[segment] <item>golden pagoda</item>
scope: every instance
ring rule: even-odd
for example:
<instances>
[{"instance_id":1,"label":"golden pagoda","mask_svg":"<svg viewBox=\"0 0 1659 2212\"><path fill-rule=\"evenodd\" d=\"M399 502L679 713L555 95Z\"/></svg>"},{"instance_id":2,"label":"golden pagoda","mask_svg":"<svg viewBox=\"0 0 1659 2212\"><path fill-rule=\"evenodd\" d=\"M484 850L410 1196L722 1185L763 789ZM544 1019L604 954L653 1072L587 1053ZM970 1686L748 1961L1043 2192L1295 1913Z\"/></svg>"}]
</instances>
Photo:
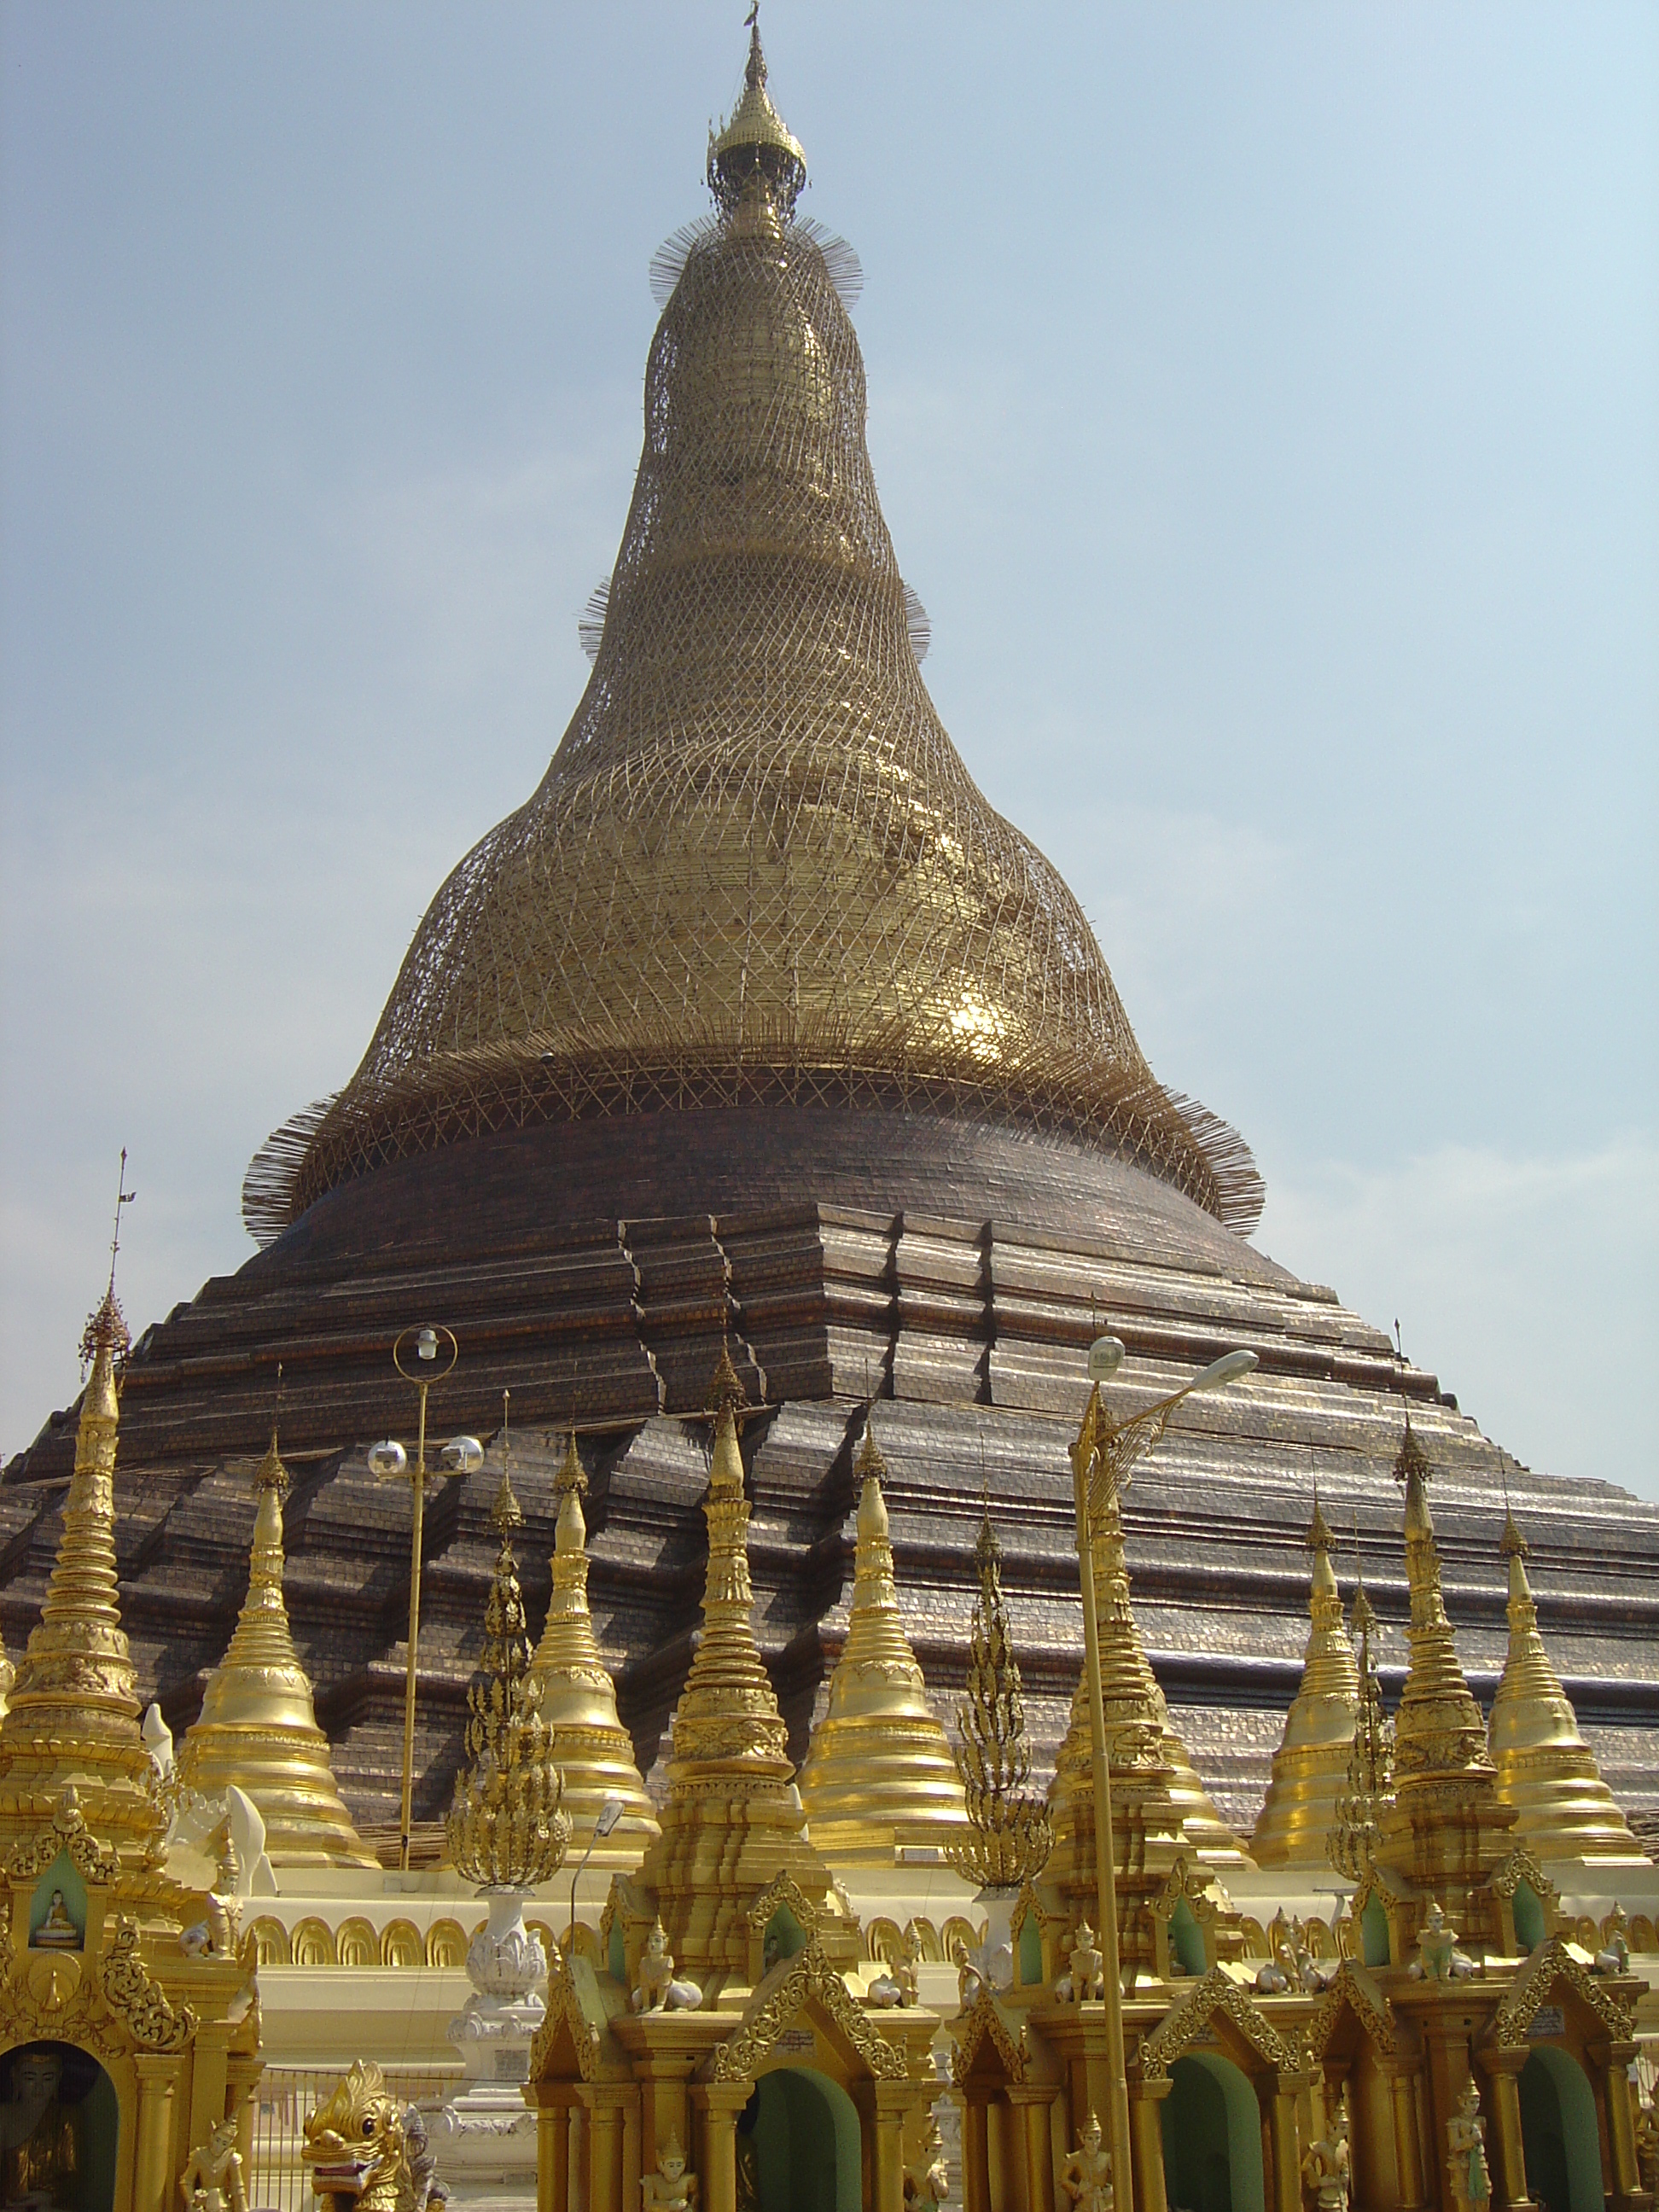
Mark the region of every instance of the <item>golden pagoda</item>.
<instances>
[{"instance_id":1,"label":"golden pagoda","mask_svg":"<svg viewBox=\"0 0 1659 2212\"><path fill-rule=\"evenodd\" d=\"M635 1763L632 1741L618 1717L614 1685L599 1650L589 1607L586 1526L580 1498L586 1485L573 1429L555 1485L558 1503L550 1597L544 1628L529 1670L539 1692L539 1716L550 1732L552 1758L564 1777L563 1809L571 1824L573 1850L578 1856L592 1844L595 1864L635 1864L646 1839L659 1832L657 1820ZM594 1822L605 1801L620 1799L624 1809L610 1836L593 1842Z\"/></svg>"},{"instance_id":2,"label":"golden pagoda","mask_svg":"<svg viewBox=\"0 0 1659 2212\"><path fill-rule=\"evenodd\" d=\"M1109 1745L1119 1731L1146 1750L1150 1731L1157 1744L1156 1765L1167 1771L1167 1785L1183 1840L1197 1857L1217 1867L1249 1863L1244 1846L1223 1821L1178 1736L1170 1726L1167 1702L1149 1664L1131 1603L1124 1534L1118 1498L1114 1494L1093 1516L1093 1558L1103 1700ZM1085 1686L1080 1675L1049 1793L1060 1840L1092 1835L1093 1809L1089 1772L1092 1754ZM1111 1767L1115 1778L1119 1761L1114 1748ZM1076 1847L1091 1854L1089 1841Z\"/></svg>"},{"instance_id":3,"label":"golden pagoda","mask_svg":"<svg viewBox=\"0 0 1659 2212\"><path fill-rule=\"evenodd\" d=\"M1408 1412L1393 1474L1406 1489L1404 1532L1410 1603L1408 1673L1395 1720L1394 1802L1385 1817L1376 1862L1414 1886L1421 1900L1436 1899L1467 1943L1478 1948L1499 1942L1501 1923L1486 1880L1509 1849L1516 1813L1498 1797L1495 1769L1487 1755L1486 1727L1457 1656L1441 1589L1440 1568L1427 1496L1430 1466L1413 1432Z\"/></svg>"},{"instance_id":4,"label":"golden pagoda","mask_svg":"<svg viewBox=\"0 0 1659 2212\"><path fill-rule=\"evenodd\" d=\"M16 1670L5 1650L3 1637L0 1635L0 1719L3 1719L9 1692L15 1679Z\"/></svg>"},{"instance_id":5,"label":"golden pagoda","mask_svg":"<svg viewBox=\"0 0 1659 2212\"><path fill-rule=\"evenodd\" d=\"M741 1382L723 1348L709 1397L714 1433L704 1510L708 1536L702 1637L672 1721L668 1796L637 1878L639 1887L654 1897L666 1942L679 1966L712 1998L750 1973L749 1912L755 1899L781 1875L787 1875L817 1911L818 1934L828 1953L853 1954L857 1936L833 1895L830 1875L805 1835L805 1820L774 1690L753 1633L747 1535L750 1516L736 1422L745 1403Z\"/></svg>"},{"instance_id":6,"label":"golden pagoda","mask_svg":"<svg viewBox=\"0 0 1659 2212\"><path fill-rule=\"evenodd\" d=\"M284 1564L283 1504L290 1486L274 1431L255 1478L258 1503L252 1539L247 1593L225 1656L207 1681L199 1717L187 1731L178 1757L180 1781L210 1798L234 1784L252 1797L266 1825L265 1850L273 1867L374 1866L377 1862L358 1835L334 1780L327 1738L315 1720L313 1688L295 1651L283 1595Z\"/></svg>"},{"instance_id":7,"label":"golden pagoda","mask_svg":"<svg viewBox=\"0 0 1659 2212\"><path fill-rule=\"evenodd\" d=\"M113 1481L119 1424L116 1370L129 1342L111 1274L111 1285L87 1327L81 1350L90 1362L58 1553L39 1626L32 1632L0 1723L0 1826L6 1834L32 1829L51 1816L64 1789L73 1787L87 1825L134 1861L149 1858L163 1825L151 1759L140 1732L136 1673L120 1622L114 1531Z\"/></svg>"},{"instance_id":8,"label":"golden pagoda","mask_svg":"<svg viewBox=\"0 0 1659 2212\"><path fill-rule=\"evenodd\" d=\"M1271 1778L1250 1843L1258 1866L1324 1868L1338 1798L1346 1784L1359 1699L1359 1679L1345 1625L1343 1607L1330 1558L1332 1538L1316 1496L1306 1542L1312 1557L1309 1610L1311 1622L1301 1678L1272 1767Z\"/></svg>"},{"instance_id":9,"label":"golden pagoda","mask_svg":"<svg viewBox=\"0 0 1659 2212\"><path fill-rule=\"evenodd\" d=\"M1647 1863L1647 1860L1601 1775L1594 1753L1579 1732L1575 1713L1543 1645L1525 1565L1529 1548L1507 1506L1500 1553L1508 1563L1509 1652L1489 1717L1488 1741L1500 1797L1516 1809L1516 1837L1540 1859Z\"/></svg>"},{"instance_id":10,"label":"golden pagoda","mask_svg":"<svg viewBox=\"0 0 1659 2212\"><path fill-rule=\"evenodd\" d=\"M900 1622L888 1512L883 1489L885 1465L868 1418L855 1471L860 1482L854 1581L846 1642L830 1679L826 1713L814 1730L799 1783L816 1845L834 1863L891 1863L896 1849L944 1845L960 1835L966 1817L961 1781L943 1729L928 1700L923 1676Z\"/></svg>"}]
</instances>

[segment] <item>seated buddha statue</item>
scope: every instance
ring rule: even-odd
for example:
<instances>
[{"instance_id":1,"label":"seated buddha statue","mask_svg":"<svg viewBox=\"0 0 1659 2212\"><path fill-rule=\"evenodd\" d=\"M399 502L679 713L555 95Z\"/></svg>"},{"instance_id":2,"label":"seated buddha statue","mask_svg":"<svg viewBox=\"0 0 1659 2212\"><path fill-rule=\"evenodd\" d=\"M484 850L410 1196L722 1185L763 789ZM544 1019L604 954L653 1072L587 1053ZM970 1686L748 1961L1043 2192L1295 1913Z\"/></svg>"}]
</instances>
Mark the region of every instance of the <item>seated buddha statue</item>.
<instances>
[{"instance_id":1,"label":"seated buddha statue","mask_svg":"<svg viewBox=\"0 0 1659 2212\"><path fill-rule=\"evenodd\" d=\"M34 2045L17 2052L11 2060L11 2100L0 2106L0 2182L3 2183L3 2204L8 2208L66 2208L73 2203L80 2158L76 2108L59 2101L63 2060L52 2048Z\"/></svg>"},{"instance_id":2,"label":"seated buddha statue","mask_svg":"<svg viewBox=\"0 0 1659 2212\"><path fill-rule=\"evenodd\" d=\"M68 1949L82 1948L82 1934L68 1914L61 1889L53 1889L47 1915L31 1937L31 1948Z\"/></svg>"}]
</instances>

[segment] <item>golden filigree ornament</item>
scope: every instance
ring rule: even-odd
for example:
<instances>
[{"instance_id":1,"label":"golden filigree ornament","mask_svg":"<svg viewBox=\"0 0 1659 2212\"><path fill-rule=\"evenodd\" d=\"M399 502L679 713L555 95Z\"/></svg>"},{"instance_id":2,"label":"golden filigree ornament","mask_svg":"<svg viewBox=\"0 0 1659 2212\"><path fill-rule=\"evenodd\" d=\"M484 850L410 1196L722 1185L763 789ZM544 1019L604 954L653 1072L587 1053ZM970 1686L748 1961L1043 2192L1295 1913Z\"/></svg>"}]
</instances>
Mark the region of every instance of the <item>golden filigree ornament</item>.
<instances>
[{"instance_id":1,"label":"golden filigree ornament","mask_svg":"<svg viewBox=\"0 0 1659 2212\"><path fill-rule=\"evenodd\" d=\"M563 1777L551 1758L549 1730L538 1715L539 1686L530 1677L531 1653L512 1534L524 1517L511 1487L504 1451L501 1481L490 1517L501 1540L486 1611L486 1635L479 1675L469 1687L465 1753L445 1830L453 1862L463 1877L489 1889L526 1890L549 1880L563 1862L569 1839L569 1823L562 1808Z\"/></svg>"},{"instance_id":2,"label":"golden filigree ornament","mask_svg":"<svg viewBox=\"0 0 1659 2212\"><path fill-rule=\"evenodd\" d=\"M1344 1610L1331 1560L1332 1537L1316 1495L1306 1543L1313 1557L1309 1607L1310 1624L1301 1680L1273 1762L1271 1779L1250 1843L1258 1865L1323 1867L1338 1800L1346 1791L1358 1707L1359 1683L1352 1649L1345 1630Z\"/></svg>"},{"instance_id":3,"label":"golden filigree ornament","mask_svg":"<svg viewBox=\"0 0 1659 2212\"><path fill-rule=\"evenodd\" d=\"M1332 1826L1327 1839L1327 1853L1333 1869L1352 1881L1359 1881L1370 1868L1382 1832L1381 1818L1392 1796L1393 1729L1384 1712L1377 1670L1370 1643L1376 1619L1363 1586L1363 1568L1358 1578L1352 1618L1360 1639L1358 1699L1346 1784L1336 1798Z\"/></svg>"},{"instance_id":4,"label":"golden filigree ornament","mask_svg":"<svg viewBox=\"0 0 1659 2212\"><path fill-rule=\"evenodd\" d=\"M1000 1548L987 1513L974 1552L979 1582L970 1634L967 1698L958 1711L959 1762L970 1832L946 1848L950 1864L984 1890L1012 1890L1040 1875L1052 1849L1052 1828L1044 1800L1030 1785L1032 1759L1024 1708L1022 1685L1000 1580Z\"/></svg>"}]
</instances>

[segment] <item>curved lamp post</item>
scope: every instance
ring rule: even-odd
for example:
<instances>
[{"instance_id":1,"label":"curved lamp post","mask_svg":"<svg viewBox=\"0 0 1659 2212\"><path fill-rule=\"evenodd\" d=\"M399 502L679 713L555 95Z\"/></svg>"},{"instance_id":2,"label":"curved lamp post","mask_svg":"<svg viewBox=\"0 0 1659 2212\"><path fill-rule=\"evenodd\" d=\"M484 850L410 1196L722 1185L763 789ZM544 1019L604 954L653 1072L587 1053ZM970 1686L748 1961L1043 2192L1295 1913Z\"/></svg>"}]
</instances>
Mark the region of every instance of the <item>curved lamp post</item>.
<instances>
[{"instance_id":1,"label":"curved lamp post","mask_svg":"<svg viewBox=\"0 0 1659 2212\"><path fill-rule=\"evenodd\" d=\"M1232 1351L1200 1372L1189 1383L1121 1424L1113 1421L1100 1388L1116 1373L1127 1353L1123 1343L1114 1336L1102 1335L1091 1346L1088 1366L1091 1391L1076 1441L1071 1448L1091 1741L1097 1908L1102 1949L1111 2090L1110 2133L1114 2177L1121 2203L1127 2203L1130 2133L1113 1848L1109 1766L1105 1730L1093 1561L1093 1528L1129 1483L1134 1463L1162 1437L1175 1408L1192 1393L1224 1386L1255 1369L1258 1357L1247 1350Z\"/></svg>"},{"instance_id":2,"label":"curved lamp post","mask_svg":"<svg viewBox=\"0 0 1659 2212\"><path fill-rule=\"evenodd\" d=\"M411 1468L404 1446L392 1438L376 1443L367 1454L370 1472L383 1479L408 1480L412 1496L412 1531L400 1823L400 1868L406 1872L410 1864L417 1660L425 1485L428 1471L426 1461L428 1390L453 1370L459 1356L458 1340L448 1328L428 1323L404 1328L393 1342L392 1360L398 1374L417 1389L419 1407L416 1462ZM463 1435L443 1445L440 1456L443 1473L452 1477L465 1477L483 1465L483 1449L477 1438ZM405 1365L405 1354L413 1354L414 1368Z\"/></svg>"}]
</instances>

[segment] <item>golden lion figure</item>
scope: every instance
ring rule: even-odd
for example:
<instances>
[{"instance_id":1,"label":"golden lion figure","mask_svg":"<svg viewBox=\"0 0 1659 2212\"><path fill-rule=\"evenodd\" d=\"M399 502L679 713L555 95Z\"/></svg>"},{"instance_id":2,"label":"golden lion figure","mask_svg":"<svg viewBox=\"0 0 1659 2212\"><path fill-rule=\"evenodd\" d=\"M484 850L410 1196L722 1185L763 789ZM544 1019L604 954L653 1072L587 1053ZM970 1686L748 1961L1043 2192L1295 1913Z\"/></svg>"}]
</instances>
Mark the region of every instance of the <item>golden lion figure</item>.
<instances>
[{"instance_id":1,"label":"golden lion figure","mask_svg":"<svg viewBox=\"0 0 1659 2212\"><path fill-rule=\"evenodd\" d=\"M419 2111L389 2091L378 2065L356 2060L325 2103L306 2119L301 2156L312 2171L312 2189L336 2212L434 2212L447 2202L447 2192L435 2179L435 2162Z\"/></svg>"}]
</instances>

